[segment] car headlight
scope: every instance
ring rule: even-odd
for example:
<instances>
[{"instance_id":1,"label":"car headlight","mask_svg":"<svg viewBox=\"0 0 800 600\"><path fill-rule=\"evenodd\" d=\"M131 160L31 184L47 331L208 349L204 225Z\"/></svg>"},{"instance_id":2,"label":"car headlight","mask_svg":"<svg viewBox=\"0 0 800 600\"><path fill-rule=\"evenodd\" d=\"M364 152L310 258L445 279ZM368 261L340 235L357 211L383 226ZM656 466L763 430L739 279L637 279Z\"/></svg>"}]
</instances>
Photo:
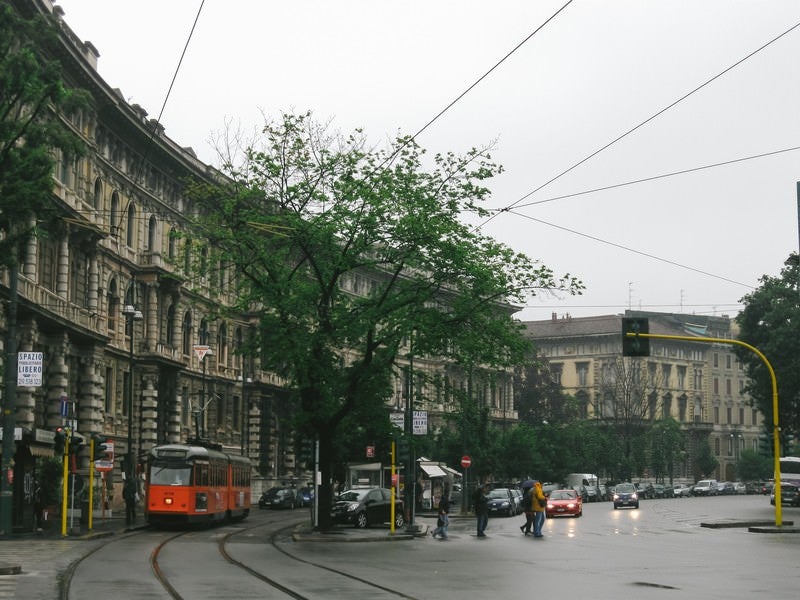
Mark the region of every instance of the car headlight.
<instances>
[{"instance_id":1,"label":"car headlight","mask_svg":"<svg viewBox=\"0 0 800 600\"><path fill-rule=\"evenodd\" d=\"M353 512L354 511L358 508L358 504L349 504L347 507L347 511L349 512Z\"/></svg>"},{"instance_id":2,"label":"car headlight","mask_svg":"<svg viewBox=\"0 0 800 600\"><path fill-rule=\"evenodd\" d=\"M613 500L617 500L619 499L619 495L615 493L613 496Z\"/></svg>"},{"instance_id":3,"label":"car headlight","mask_svg":"<svg viewBox=\"0 0 800 600\"><path fill-rule=\"evenodd\" d=\"M632 495L632 499L638 499L638 495L637 493L633 493Z\"/></svg>"}]
</instances>

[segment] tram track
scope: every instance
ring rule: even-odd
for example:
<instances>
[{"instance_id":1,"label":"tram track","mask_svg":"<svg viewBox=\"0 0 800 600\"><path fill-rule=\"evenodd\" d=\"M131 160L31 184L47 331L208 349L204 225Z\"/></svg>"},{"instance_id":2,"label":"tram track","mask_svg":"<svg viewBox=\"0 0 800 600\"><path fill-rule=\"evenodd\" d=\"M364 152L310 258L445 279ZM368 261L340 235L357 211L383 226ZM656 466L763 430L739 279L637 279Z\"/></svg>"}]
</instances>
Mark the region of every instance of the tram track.
<instances>
[{"instance_id":1,"label":"tram track","mask_svg":"<svg viewBox=\"0 0 800 600\"><path fill-rule=\"evenodd\" d=\"M309 587L308 582L326 582L338 589L349 589L383 598L416 599L408 595L347 571L329 566L318 560L310 560L288 548L286 540L298 525L296 518L287 524L286 518L271 518L257 523L236 523L235 529L214 535L216 528L161 532L148 529L109 538L107 542L99 544L71 564L63 574L60 586L60 600L73 600L86 595L86 580L76 586L75 576L85 564L98 562L99 557L114 554L127 557L128 565L137 564L136 570L126 570L126 560L109 563L105 574L110 582L117 578L121 581L115 595L117 599L147 597L168 597L174 600L197 600L197 588L191 574L195 572L205 579L214 573L213 553L226 563L248 577L239 580L233 571L225 573L226 581L237 581L252 594L254 588L265 598L291 598L297 600L313 600L321 597L318 584ZM207 547L204 564L185 560L186 544L203 544L206 539L186 540L190 536L210 532L207 543L215 543L216 552ZM242 543L241 549L259 543L266 552L258 552L259 562L253 561L253 553L248 557L237 556L234 547L239 535L260 538L262 542L249 540ZM217 597L224 591L235 596L239 595L234 588L209 589L210 597ZM84 580L92 579L91 565L87 565L88 570L81 575ZM190 551L194 554L203 546L194 546ZM150 572L150 583L147 582L147 566ZM196 570L187 569L187 564Z\"/></svg>"}]
</instances>

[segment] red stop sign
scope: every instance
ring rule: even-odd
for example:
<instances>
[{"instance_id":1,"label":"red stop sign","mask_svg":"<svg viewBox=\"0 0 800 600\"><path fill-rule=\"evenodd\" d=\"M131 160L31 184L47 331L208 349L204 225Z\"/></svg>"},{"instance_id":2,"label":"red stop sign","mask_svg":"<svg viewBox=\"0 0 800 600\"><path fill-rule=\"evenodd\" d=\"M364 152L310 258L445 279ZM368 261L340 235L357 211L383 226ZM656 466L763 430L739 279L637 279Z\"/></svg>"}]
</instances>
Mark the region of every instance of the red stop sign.
<instances>
[{"instance_id":1,"label":"red stop sign","mask_svg":"<svg viewBox=\"0 0 800 600\"><path fill-rule=\"evenodd\" d=\"M471 457L466 455L461 457L461 466L465 468L469 468L471 465Z\"/></svg>"}]
</instances>

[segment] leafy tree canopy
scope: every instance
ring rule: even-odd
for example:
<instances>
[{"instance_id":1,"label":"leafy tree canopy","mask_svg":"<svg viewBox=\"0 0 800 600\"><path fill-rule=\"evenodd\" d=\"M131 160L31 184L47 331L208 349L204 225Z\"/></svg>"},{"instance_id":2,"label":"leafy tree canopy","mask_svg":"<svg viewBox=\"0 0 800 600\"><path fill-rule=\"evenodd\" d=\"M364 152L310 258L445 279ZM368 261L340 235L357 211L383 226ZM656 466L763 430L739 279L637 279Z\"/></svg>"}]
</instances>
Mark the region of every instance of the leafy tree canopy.
<instances>
[{"instance_id":1,"label":"leafy tree canopy","mask_svg":"<svg viewBox=\"0 0 800 600\"><path fill-rule=\"evenodd\" d=\"M47 57L56 42L57 28L55 21L41 16L31 19L22 18L7 2L0 6L0 230L4 234L0 241L0 261L8 266L20 244L27 240L36 227L31 218L34 214L40 223L56 217L52 197L54 160L52 151L58 147L68 158L81 150L80 140L68 129L59 115L86 103L86 94L81 91L67 89L62 81L60 63Z\"/></svg>"},{"instance_id":2,"label":"leafy tree canopy","mask_svg":"<svg viewBox=\"0 0 800 600\"><path fill-rule=\"evenodd\" d=\"M556 277L550 269L465 225L464 215L487 216L482 204L490 194L483 182L500 171L484 150L473 149L464 155L436 155L427 169L424 165L424 152L409 138L398 139L390 149L369 149L360 131L347 136L331 133L306 114L289 114L265 124L261 143L245 148L240 163L228 159L223 168L230 181L211 186L201 183L189 187L200 213L193 234L209 243L218 260L197 260L201 269L209 271L214 263L236 266L236 310L250 312L258 321L254 342L264 367L288 379L298 399L300 423L317 433L324 457L344 418L360 405L382 405L390 396L398 358L410 356L442 356L465 367L501 368L523 362L530 347L510 313L535 289L579 293L583 285L572 276ZM327 469L324 464L321 499L325 501Z\"/></svg>"},{"instance_id":3,"label":"leafy tree canopy","mask_svg":"<svg viewBox=\"0 0 800 600\"><path fill-rule=\"evenodd\" d=\"M797 435L800 431L800 286L800 268L794 254L795 261L789 261L778 277L762 276L760 286L741 300L745 307L735 319L740 327L739 339L759 349L767 358L774 369L779 395L779 423L783 435ZM773 415L773 387L767 367L757 355L745 348L736 347L735 352L744 365L750 380L747 389L759 410L764 414L768 432L772 433Z\"/></svg>"}]
</instances>

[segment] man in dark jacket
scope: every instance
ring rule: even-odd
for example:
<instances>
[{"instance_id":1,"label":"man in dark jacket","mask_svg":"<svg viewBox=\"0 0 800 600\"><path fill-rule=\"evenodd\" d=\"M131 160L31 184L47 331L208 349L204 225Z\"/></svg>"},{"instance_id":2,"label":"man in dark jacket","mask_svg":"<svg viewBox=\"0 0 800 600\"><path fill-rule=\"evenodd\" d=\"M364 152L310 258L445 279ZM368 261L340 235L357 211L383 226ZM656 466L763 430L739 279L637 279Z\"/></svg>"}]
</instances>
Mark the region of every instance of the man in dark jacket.
<instances>
[{"instance_id":1,"label":"man in dark jacket","mask_svg":"<svg viewBox=\"0 0 800 600\"><path fill-rule=\"evenodd\" d=\"M123 488L123 498L125 502L126 510L126 525L130 526L130 525L134 524L136 517L137 488L135 479L131 476L127 476Z\"/></svg>"},{"instance_id":2,"label":"man in dark jacket","mask_svg":"<svg viewBox=\"0 0 800 600\"><path fill-rule=\"evenodd\" d=\"M488 522L488 499L486 495L488 492L489 488L488 484L478 485L475 491L473 498L473 504L477 522L477 537L486 537L484 532Z\"/></svg>"}]
</instances>

